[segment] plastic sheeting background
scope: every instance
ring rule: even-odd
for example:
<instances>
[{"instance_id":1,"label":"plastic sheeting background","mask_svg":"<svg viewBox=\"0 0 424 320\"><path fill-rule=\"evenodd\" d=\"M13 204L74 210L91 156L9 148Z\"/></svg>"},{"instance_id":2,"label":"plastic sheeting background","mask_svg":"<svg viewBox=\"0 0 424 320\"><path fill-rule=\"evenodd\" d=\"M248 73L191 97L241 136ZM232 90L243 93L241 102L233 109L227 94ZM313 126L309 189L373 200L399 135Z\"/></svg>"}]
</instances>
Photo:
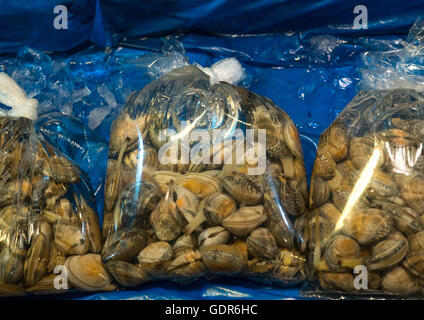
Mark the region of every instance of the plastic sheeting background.
<instances>
[{"instance_id":1,"label":"plastic sheeting background","mask_svg":"<svg viewBox=\"0 0 424 320\"><path fill-rule=\"evenodd\" d=\"M98 1L70 1L62 4L69 5L70 21L66 36L51 27L53 7L60 3L52 0L19 1L0 0L0 52L10 52L5 56L0 56L0 70L2 70L2 58L12 56L24 45L45 51L66 51L90 40L101 46L87 49L80 54L80 49L51 57L65 59L65 64L76 60L76 68L68 72L76 78L94 77L93 87L106 83L116 98L114 106L99 125L90 129L90 117L80 108L70 108L73 118L53 113L64 111L65 101L40 117L39 125L46 136L77 161L85 172L90 174L90 179L96 192L98 207L101 213L103 200L103 180L106 164L107 143L110 123L124 102L122 96L118 97L119 85L107 79L116 70L103 73L105 66L103 62L112 56L105 55L103 46L107 43L114 48L121 47L113 53L114 67L124 68L123 78L131 82L131 89L139 90L157 75L144 75L146 64L159 61L165 45L182 44L189 62L208 66L225 57L237 57L249 75L242 84L257 93L267 96L286 111L297 125L301 134L308 175L311 171L319 135L334 119L355 94L360 80L361 54L368 51L387 51L400 48L417 16L424 14L424 6L421 1L412 0L399 5L398 1L345 1L341 0L315 1L254 1L242 4L234 0L197 1L167 0L155 1L103 0L101 9ZM281 289L244 280L233 279L214 282L200 281L185 286L167 282L150 283L137 290L92 294L70 294L56 297L60 299L292 299L300 299L297 288ZM354 6L360 4L368 7L368 30L353 30ZM175 35L178 41L161 38L157 36L167 34ZM169 48L168 54L182 48ZM13 67L3 65L6 72Z\"/></svg>"}]
</instances>

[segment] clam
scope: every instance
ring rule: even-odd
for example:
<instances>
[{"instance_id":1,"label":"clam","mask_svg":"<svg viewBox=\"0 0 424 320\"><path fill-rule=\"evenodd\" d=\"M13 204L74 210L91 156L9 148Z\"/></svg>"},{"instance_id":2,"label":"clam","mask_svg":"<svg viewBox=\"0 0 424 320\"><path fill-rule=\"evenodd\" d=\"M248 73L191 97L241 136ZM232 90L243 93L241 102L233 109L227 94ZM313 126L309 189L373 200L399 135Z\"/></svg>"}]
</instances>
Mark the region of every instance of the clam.
<instances>
[{"instance_id":1,"label":"clam","mask_svg":"<svg viewBox=\"0 0 424 320\"><path fill-rule=\"evenodd\" d=\"M284 119L286 120L284 123L283 134L284 140L291 152L297 159L302 159L303 161L303 155L302 151L300 138L298 132L298 131L292 120L288 119Z\"/></svg>"},{"instance_id":2,"label":"clam","mask_svg":"<svg viewBox=\"0 0 424 320\"><path fill-rule=\"evenodd\" d=\"M145 247L147 238L146 233L143 229L127 228L122 228L112 234L111 238L107 239L102 252L102 257L103 261L125 261L129 262Z\"/></svg>"},{"instance_id":3,"label":"clam","mask_svg":"<svg viewBox=\"0 0 424 320\"><path fill-rule=\"evenodd\" d=\"M80 180L80 173L77 167L69 160L63 156L53 155L48 158L50 169L51 176L56 182L69 183L78 183Z\"/></svg>"},{"instance_id":4,"label":"clam","mask_svg":"<svg viewBox=\"0 0 424 320\"><path fill-rule=\"evenodd\" d=\"M403 174L398 174L394 176L399 188L401 197L406 201L407 205L417 212L422 213L424 205L424 174L416 174L408 176Z\"/></svg>"},{"instance_id":5,"label":"clam","mask_svg":"<svg viewBox=\"0 0 424 320\"><path fill-rule=\"evenodd\" d=\"M378 209L365 209L352 212L351 216L345 220L342 230L345 234L355 239L362 245L367 245L384 238L390 233L392 226L392 222L390 216L383 211Z\"/></svg>"},{"instance_id":6,"label":"clam","mask_svg":"<svg viewBox=\"0 0 424 320\"><path fill-rule=\"evenodd\" d=\"M173 189L174 191L175 203L177 207L178 211L178 219L181 225L185 225L191 221L195 217L198 212L199 205L199 201L197 197L193 193L181 186L177 186Z\"/></svg>"},{"instance_id":7,"label":"clam","mask_svg":"<svg viewBox=\"0 0 424 320\"><path fill-rule=\"evenodd\" d=\"M175 182L180 178L183 176L179 173L171 171L156 171L152 173L152 177L160 188L163 194L165 194L168 190L168 186L171 182Z\"/></svg>"},{"instance_id":8,"label":"clam","mask_svg":"<svg viewBox=\"0 0 424 320\"><path fill-rule=\"evenodd\" d=\"M92 253L97 253L101 252L102 238L99 221L97 214L87 203L83 196L79 200L77 196L74 192L74 198L77 204L79 217L82 224L86 232L87 240L89 243L89 251Z\"/></svg>"},{"instance_id":9,"label":"clam","mask_svg":"<svg viewBox=\"0 0 424 320\"><path fill-rule=\"evenodd\" d=\"M305 200L303 196L292 183L291 183L284 178L280 178L281 182L281 201L283 205L290 214L295 215L299 215L305 212L306 207Z\"/></svg>"},{"instance_id":10,"label":"clam","mask_svg":"<svg viewBox=\"0 0 424 320\"><path fill-rule=\"evenodd\" d=\"M230 237L230 233L224 228L220 226L214 226L216 227L211 227L204 230L200 233L199 238L199 247L210 245L219 244L226 244L228 241Z\"/></svg>"},{"instance_id":11,"label":"clam","mask_svg":"<svg viewBox=\"0 0 424 320\"><path fill-rule=\"evenodd\" d=\"M196 195L200 199L204 198L211 194L222 191L222 185L220 181L212 176L201 173L190 173L184 175L177 180L176 184L181 186L187 189Z\"/></svg>"},{"instance_id":12,"label":"clam","mask_svg":"<svg viewBox=\"0 0 424 320\"><path fill-rule=\"evenodd\" d=\"M67 269L69 281L78 289L86 291L110 291L115 289L115 286L111 283L112 279L103 265L101 261L101 256L97 254L86 254L84 255L75 255L67 258L64 265Z\"/></svg>"},{"instance_id":13,"label":"clam","mask_svg":"<svg viewBox=\"0 0 424 320\"><path fill-rule=\"evenodd\" d=\"M402 295L412 295L417 293L420 289L419 283L403 268L403 267L399 266L389 271L383 276L381 285L382 289L394 293Z\"/></svg>"},{"instance_id":14,"label":"clam","mask_svg":"<svg viewBox=\"0 0 424 320\"><path fill-rule=\"evenodd\" d=\"M319 207L319 212L322 217L323 217L334 226L336 225L341 216L341 213L334 204L329 202Z\"/></svg>"},{"instance_id":15,"label":"clam","mask_svg":"<svg viewBox=\"0 0 424 320\"><path fill-rule=\"evenodd\" d=\"M67 255L80 255L86 253L88 250L90 245L88 240L83 232L82 228L76 225L67 224L58 222L54 226L54 241L58 249Z\"/></svg>"},{"instance_id":16,"label":"clam","mask_svg":"<svg viewBox=\"0 0 424 320\"><path fill-rule=\"evenodd\" d=\"M196 247L197 240L195 235L193 234L187 234L189 235L183 234L185 235L180 236L175 242L172 248L176 256L177 256L186 251L195 249Z\"/></svg>"},{"instance_id":17,"label":"clam","mask_svg":"<svg viewBox=\"0 0 424 320\"><path fill-rule=\"evenodd\" d=\"M160 240L170 241L176 239L182 231L182 227L176 218L177 214L177 209L175 203L170 199L165 198L152 212L150 215L150 222L154 230L156 235Z\"/></svg>"},{"instance_id":18,"label":"clam","mask_svg":"<svg viewBox=\"0 0 424 320\"><path fill-rule=\"evenodd\" d=\"M407 235L411 235L421 231L424 227L424 222L420 216L412 209L406 206L402 206L388 201L380 201L376 200L372 203L377 206L383 210L391 216L393 221L394 226L400 231L404 232Z\"/></svg>"},{"instance_id":19,"label":"clam","mask_svg":"<svg viewBox=\"0 0 424 320\"><path fill-rule=\"evenodd\" d=\"M385 239L377 243L371 250L371 259L367 266L369 270L383 270L388 269L397 265L402 261L408 252L409 248L408 241L400 232L396 232L391 234Z\"/></svg>"},{"instance_id":20,"label":"clam","mask_svg":"<svg viewBox=\"0 0 424 320\"><path fill-rule=\"evenodd\" d=\"M316 158L314 163L312 175L315 176L321 177L324 179L328 180L333 178L335 174L336 166L336 164L330 152L327 150L323 148L319 148L317 151Z\"/></svg>"},{"instance_id":21,"label":"clam","mask_svg":"<svg viewBox=\"0 0 424 320\"><path fill-rule=\"evenodd\" d=\"M202 200L200 205L199 212L193 220L186 226L185 231L188 235L195 230L199 225L205 221L212 225L218 225L222 223L225 219L236 211L237 206L234 200L229 196L225 194L221 193L213 193Z\"/></svg>"},{"instance_id":22,"label":"clam","mask_svg":"<svg viewBox=\"0 0 424 320\"><path fill-rule=\"evenodd\" d=\"M311 209L312 209L316 208L325 203L329 200L331 194L331 190L329 185L327 181L322 178L318 176L312 176L311 179L311 188L310 192L309 205Z\"/></svg>"},{"instance_id":23,"label":"clam","mask_svg":"<svg viewBox=\"0 0 424 320\"><path fill-rule=\"evenodd\" d=\"M240 172L233 172L233 174L223 178L223 185L225 190L239 203L250 205L255 205L261 202L264 190L262 184L258 178L253 176L249 176Z\"/></svg>"},{"instance_id":24,"label":"clam","mask_svg":"<svg viewBox=\"0 0 424 320\"><path fill-rule=\"evenodd\" d=\"M0 281L9 284L16 284L22 279L24 272L24 260L26 252L21 245L21 248L17 247L12 248L8 247L3 248L0 254Z\"/></svg>"},{"instance_id":25,"label":"clam","mask_svg":"<svg viewBox=\"0 0 424 320\"><path fill-rule=\"evenodd\" d=\"M138 149L136 149L126 154L123 159L124 164L130 169L133 170L142 165L143 171L146 170L150 172L153 172L157 170L159 166L159 161L156 149L148 145L144 145L143 149ZM141 153L141 150L143 150L142 158L140 157Z\"/></svg>"},{"instance_id":26,"label":"clam","mask_svg":"<svg viewBox=\"0 0 424 320\"><path fill-rule=\"evenodd\" d=\"M222 226L229 230L233 234L237 236L246 236L253 230L257 227L261 225L266 219L266 215L264 212L264 207L261 205L255 206L243 207L234 213L230 215L222 221Z\"/></svg>"},{"instance_id":27,"label":"clam","mask_svg":"<svg viewBox=\"0 0 424 320\"><path fill-rule=\"evenodd\" d=\"M25 285L32 286L42 279L47 270L47 266L49 261L49 242L46 238L44 234L40 233L32 242L25 261L24 268L24 273Z\"/></svg>"},{"instance_id":28,"label":"clam","mask_svg":"<svg viewBox=\"0 0 424 320\"><path fill-rule=\"evenodd\" d=\"M419 251L423 250L424 252L424 231L421 231L408 237L409 246L411 251Z\"/></svg>"},{"instance_id":29,"label":"clam","mask_svg":"<svg viewBox=\"0 0 424 320\"><path fill-rule=\"evenodd\" d=\"M150 269L160 269L172 259L174 255L171 245L165 241L159 241L150 244L140 251L137 257L138 262L143 266Z\"/></svg>"},{"instance_id":30,"label":"clam","mask_svg":"<svg viewBox=\"0 0 424 320\"><path fill-rule=\"evenodd\" d=\"M130 220L136 216L140 216L148 213L152 211L157 206L161 199L161 193L158 187L154 184L145 180L126 187L121 194L119 202L120 202L122 210L122 215Z\"/></svg>"},{"instance_id":31,"label":"clam","mask_svg":"<svg viewBox=\"0 0 424 320\"><path fill-rule=\"evenodd\" d=\"M349 237L341 235L334 235L329 241L326 247L325 252L325 259L326 263L331 270L339 272L344 270L346 268L352 269L356 266L362 264L362 260L360 258L360 247L358 243L353 239Z\"/></svg>"},{"instance_id":32,"label":"clam","mask_svg":"<svg viewBox=\"0 0 424 320\"><path fill-rule=\"evenodd\" d=\"M347 131L341 123L336 121L326 130L324 132L321 136L320 141L320 146L323 146L331 155L336 162L340 162L347 156L349 147L349 139L347 135Z\"/></svg>"},{"instance_id":33,"label":"clam","mask_svg":"<svg viewBox=\"0 0 424 320\"><path fill-rule=\"evenodd\" d=\"M258 228L252 231L248 237L246 241L248 251L253 257L272 258L276 256L279 252L276 241L274 237L268 229L261 227L263 228Z\"/></svg>"},{"instance_id":34,"label":"clam","mask_svg":"<svg viewBox=\"0 0 424 320\"><path fill-rule=\"evenodd\" d=\"M355 291L354 284L354 278L352 273L346 272L334 273L336 272L321 272L319 275L319 281L321 286L326 290L333 290L333 289L351 292Z\"/></svg>"},{"instance_id":35,"label":"clam","mask_svg":"<svg viewBox=\"0 0 424 320\"><path fill-rule=\"evenodd\" d=\"M51 273L57 265L63 265L66 259L66 257L64 253L57 249L57 248L54 242L51 242L49 248L49 260L47 266L47 273Z\"/></svg>"},{"instance_id":36,"label":"clam","mask_svg":"<svg viewBox=\"0 0 424 320\"><path fill-rule=\"evenodd\" d=\"M27 292L35 293L36 294L52 294L63 293L67 291L68 290L57 286L55 286L55 281L58 276L57 274L47 274L39 281L34 285L26 289Z\"/></svg>"},{"instance_id":37,"label":"clam","mask_svg":"<svg viewBox=\"0 0 424 320\"><path fill-rule=\"evenodd\" d=\"M367 187L367 196L375 198L384 198L394 196L397 192L397 188L396 184L389 175L383 172L378 170L373 173L373 176L369 183Z\"/></svg>"},{"instance_id":38,"label":"clam","mask_svg":"<svg viewBox=\"0 0 424 320\"><path fill-rule=\"evenodd\" d=\"M127 262L121 261L110 261L105 264L106 269L110 272L114 279L121 285L125 287L135 287L150 280L151 280L148 274L139 267Z\"/></svg>"},{"instance_id":39,"label":"clam","mask_svg":"<svg viewBox=\"0 0 424 320\"><path fill-rule=\"evenodd\" d=\"M168 266L166 270L174 279L175 281L182 282L192 281L198 279L204 275L204 266L200 252L197 250L190 250L181 254L174 259Z\"/></svg>"},{"instance_id":40,"label":"clam","mask_svg":"<svg viewBox=\"0 0 424 320\"><path fill-rule=\"evenodd\" d=\"M424 279L424 251L412 251L414 252L409 252L403 261L402 266L406 269L414 276L420 279Z\"/></svg>"},{"instance_id":41,"label":"clam","mask_svg":"<svg viewBox=\"0 0 424 320\"><path fill-rule=\"evenodd\" d=\"M129 150L134 149L138 143L140 134L144 136L146 124L149 118L142 116L138 117L135 119L131 118L128 113L124 112L116 118L112 125L111 129L111 133L109 141L109 155L112 157L116 156L122 149L125 152ZM122 148L123 144L126 147Z\"/></svg>"},{"instance_id":42,"label":"clam","mask_svg":"<svg viewBox=\"0 0 424 320\"><path fill-rule=\"evenodd\" d=\"M372 136L365 136L363 137L355 138L351 140L349 151L350 158L352 162L356 169L362 169L368 162L374 150L376 142L375 138Z\"/></svg>"},{"instance_id":43,"label":"clam","mask_svg":"<svg viewBox=\"0 0 424 320\"><path fill-rule=\"evenodd\" d=\"M272 233L280 247L287 248L291 249L293 245L294 239L294 229L290 222L288 216L276 200L269 197L266 192L264 199L264 207L268 222L267 220L266 226L271 233Z\"/></svg>"},{"instance_id":44,"label":"clam","mask_svg":"<svg viewBox=\"0 0 424 320\"><path fill-rule=\"evenodd\" d=\"M200 252L207 269L211 272L220 274L231 275L241 273L246 269L247 265L245 258L238 248L228 245L213 245L203 246L200 250Z\"/></svg>"},{"instance_id":45,"label":"clam","mask_svg":"<svg viewBox=\"0 0 424 320\"><path fill-rule=\"evenodd\" d=\"M116 203L121 187L122 160L123 155L124 151L126 145L124 145L120 151L117 161L110 159L108 161L106 181L105 188L105 210L109 212L112 211Z\"/></svg>"}]
</instances>

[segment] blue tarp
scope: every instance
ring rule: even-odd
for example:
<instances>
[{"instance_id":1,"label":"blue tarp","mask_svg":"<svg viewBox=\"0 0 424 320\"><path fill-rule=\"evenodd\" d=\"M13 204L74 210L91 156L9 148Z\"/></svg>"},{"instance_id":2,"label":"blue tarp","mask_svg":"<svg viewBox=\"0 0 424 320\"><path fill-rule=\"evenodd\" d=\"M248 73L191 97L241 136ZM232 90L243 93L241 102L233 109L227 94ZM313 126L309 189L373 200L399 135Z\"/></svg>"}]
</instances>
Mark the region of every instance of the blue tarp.
<instances>
[{"instance_id":1,"label":"blue tarp","mask_svg":"<svg viewBox=\"0 0 424 320\"><path fill-rule=\"evenodd\" d=\"M360 78L361 52L400 48L417 16L424 14L423 1L413 0L401 3L393 0L367 1L336 0L318 1L309 0L301 1L174 0L142 1L132 0L105 0L100 4L98 0L59 1L51 0L0 0L0 53L12 55L25 45L42 51L61 52L65 58L80 51L81 45L91 42L98 46L91 50L89 58L82 59L70 73L75 72L75 78L92 76L107 82L111 74L102 74L100 69L87 69L91 61L107 59L104 53L105 46L124 46L116 56L123 61L129 57L136 57L163 51L163 36L172 35L182 43L190 63L197 63L207 66L225 57L237 57L249 75L242 84L251 90L270 98L291 116L301 133L307 169L310 174L319 135L335 118L356 93ZM244 280L235 279L211 282L203 280L184 286L168 282L149 283L137 290L92 294L77 294L65 295L60 298L95 299L282 299L300 298L297 288L285 290ZM78 162L94 183L98 202L102 203L102 177L105 167L110 116L93 132L88 129L84 110L80 109L75 118L59 118L59 122L46 122L58 115L46 114L41 118L45 134ZM58 4L68 7L69 18L67 31L53 29L54 9ZM368 10L368 29L355 30L352 25L356 15L353 11L356 5L365 5ZM150 80L143 75L137 73L133 87L140 89ZM7 70L0 60L0 70ZM75 140L78 144L68 143Z\"/></svg>"}]
</instances>

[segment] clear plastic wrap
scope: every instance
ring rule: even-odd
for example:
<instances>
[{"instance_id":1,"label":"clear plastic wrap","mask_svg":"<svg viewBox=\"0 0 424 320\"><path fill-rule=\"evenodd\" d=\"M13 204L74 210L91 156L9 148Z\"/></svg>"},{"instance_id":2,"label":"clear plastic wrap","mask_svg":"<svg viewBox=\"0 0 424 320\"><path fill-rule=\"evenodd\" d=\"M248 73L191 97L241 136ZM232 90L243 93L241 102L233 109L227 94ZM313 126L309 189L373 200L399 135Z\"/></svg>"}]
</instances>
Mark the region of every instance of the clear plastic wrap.
<instances>
[{"instance_id":1,"label":"clear plastic wrap","mask_svg":"<svg viewBox=\"0 0 424 320\"><path fill-rule=\"evenodd\" d=\"M418 71L419 57L415 54L423 48L419 40L423 24L419 19L412 30L417 37L410 35L404 49L393 52L364 54L365 63L369 63L369 58L374 55L373 64L367 64L371 69L363 69L362 88L368 89L359 92L338 117L321 135L311 178L310 203L311 213L304 231L304 235L311 249L310 262L316 272L316 277L320 287L315 293L322 294L336 293L340 294L394 296L422 296L424 281L424 175L423 167L424 109L424 95L422 91L421 75L411 74L412 70Z\"/></svg>"},{"instance_id":2,"label":"clear plastic wrap","mask_svg":"<svg viewBox=\"0 0 424 320\"><path fill-rule=\"evenodd\" d=\"M307 184L301 145L296 127L287 114L268 99L231 84L212 79L196 66L185 66L172 71L130 96L122 112L112 124L110 138L108 168L106 183L103 234L105 241L102 256L105 265L121 287L132 287L151 280L168 279L184 283L204 277L227 276L245 276L267 282L288 285L297 283L306 277L306 262L298 247L303 242L296 228L295 218L305 216L307 197ZM223 64L217 64L215 69L221 68Z\"/></svg>"},{"instance_id":3,"label":"clear plastic wrap","mask_svg":"<svg viewBox=\"0 0 424 320\"><path fill-rule=\"evenodd\" d=\"M111 279L102 265L100 257L101 245L101 232L93 196L78 167L67 157L59 152L34 130L34 121L28 117L36 118L37 100L27 98L25 92L10 78L5 73L0 73L0 100L3 112L0 118L0 295L18 295L28 293L59 293L71 288L93 291L112 289Z\"/></svg>"}]
</instances>

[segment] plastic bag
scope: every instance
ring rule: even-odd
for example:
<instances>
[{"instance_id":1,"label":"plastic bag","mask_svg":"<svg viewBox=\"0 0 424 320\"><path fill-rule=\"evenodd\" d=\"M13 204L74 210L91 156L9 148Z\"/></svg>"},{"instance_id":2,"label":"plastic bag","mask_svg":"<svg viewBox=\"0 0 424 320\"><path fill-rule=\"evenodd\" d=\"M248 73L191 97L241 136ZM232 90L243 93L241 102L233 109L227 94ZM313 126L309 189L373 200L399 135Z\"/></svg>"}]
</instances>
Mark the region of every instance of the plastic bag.
<instances>
[{"instance_id":1,"label":"plastic bag","mask_svg":"<svg viewBox=\"0 0 424 320\"><path fill-rule=\"evenodd\" d=\"M372 90L359 92L329 128L321 135L311 179L310 204L312 210L308 226L304 229L312 251L311 259L322 289L327 292L345 292L357 294L377 294L403 296L422 295L424 275L424 220L422 215L424 206L423 136L424 132L424 94L410 87L421 89L420 82L414 83L418 78L407 74L403 64L387 65L389 53L374 53L374 64L362 71L365 76L361 84L369 89L372 85L370 79L374 79L374 86L379 89L383 83L388 90ZM406 44L404 49L397 51L399 61L411 60L419 48L412 42ZM392 68L396 68L398 78L389 77ZM366 63L372 54L364 54Z\"/></svg>"},{"instance_id":2,"label":"plastic bag","mask_svg":"<svg viewBox=\"0 0 424 320\"><path fill-rule=\"evenodd\" d=\"M132 95L111 128L105 198L105 211L103 229L105 243L102 253L103 262L120 286L131 287L151 280L168 279L184 283L204 277L229 276L246 276L269 283L294 284L305 278L305 259L296 247L302 241L293 224L296 215L300 217L306 212L307 184L301 146L297 131L289 116L268 99L231 84L222 81L222 70L229 71L229 65L218 63L205 71L215 76L211 78L197 67L188 66L175 69ZM224 72L224 78L236 80L228 72Z\"/></svg>"},{"instance_id":3,"label":"plastic bag","mask_svg":"<svg viewBox=\"0 0 424 320\"><path fill-rule=\"evenodd\" d=\"M0 72L0 104L2 108L0 120L0 295L18 295L26 292L45 293L59 293L73 287L84 290L105 290L113 288L110 277L102 265L99 253L101 249L101 233L93 196L78 167L68 158L59 152L40 135L34 129L37 101L26 97L25 92L6 74Z\"/></svg>"}]
</instances>

